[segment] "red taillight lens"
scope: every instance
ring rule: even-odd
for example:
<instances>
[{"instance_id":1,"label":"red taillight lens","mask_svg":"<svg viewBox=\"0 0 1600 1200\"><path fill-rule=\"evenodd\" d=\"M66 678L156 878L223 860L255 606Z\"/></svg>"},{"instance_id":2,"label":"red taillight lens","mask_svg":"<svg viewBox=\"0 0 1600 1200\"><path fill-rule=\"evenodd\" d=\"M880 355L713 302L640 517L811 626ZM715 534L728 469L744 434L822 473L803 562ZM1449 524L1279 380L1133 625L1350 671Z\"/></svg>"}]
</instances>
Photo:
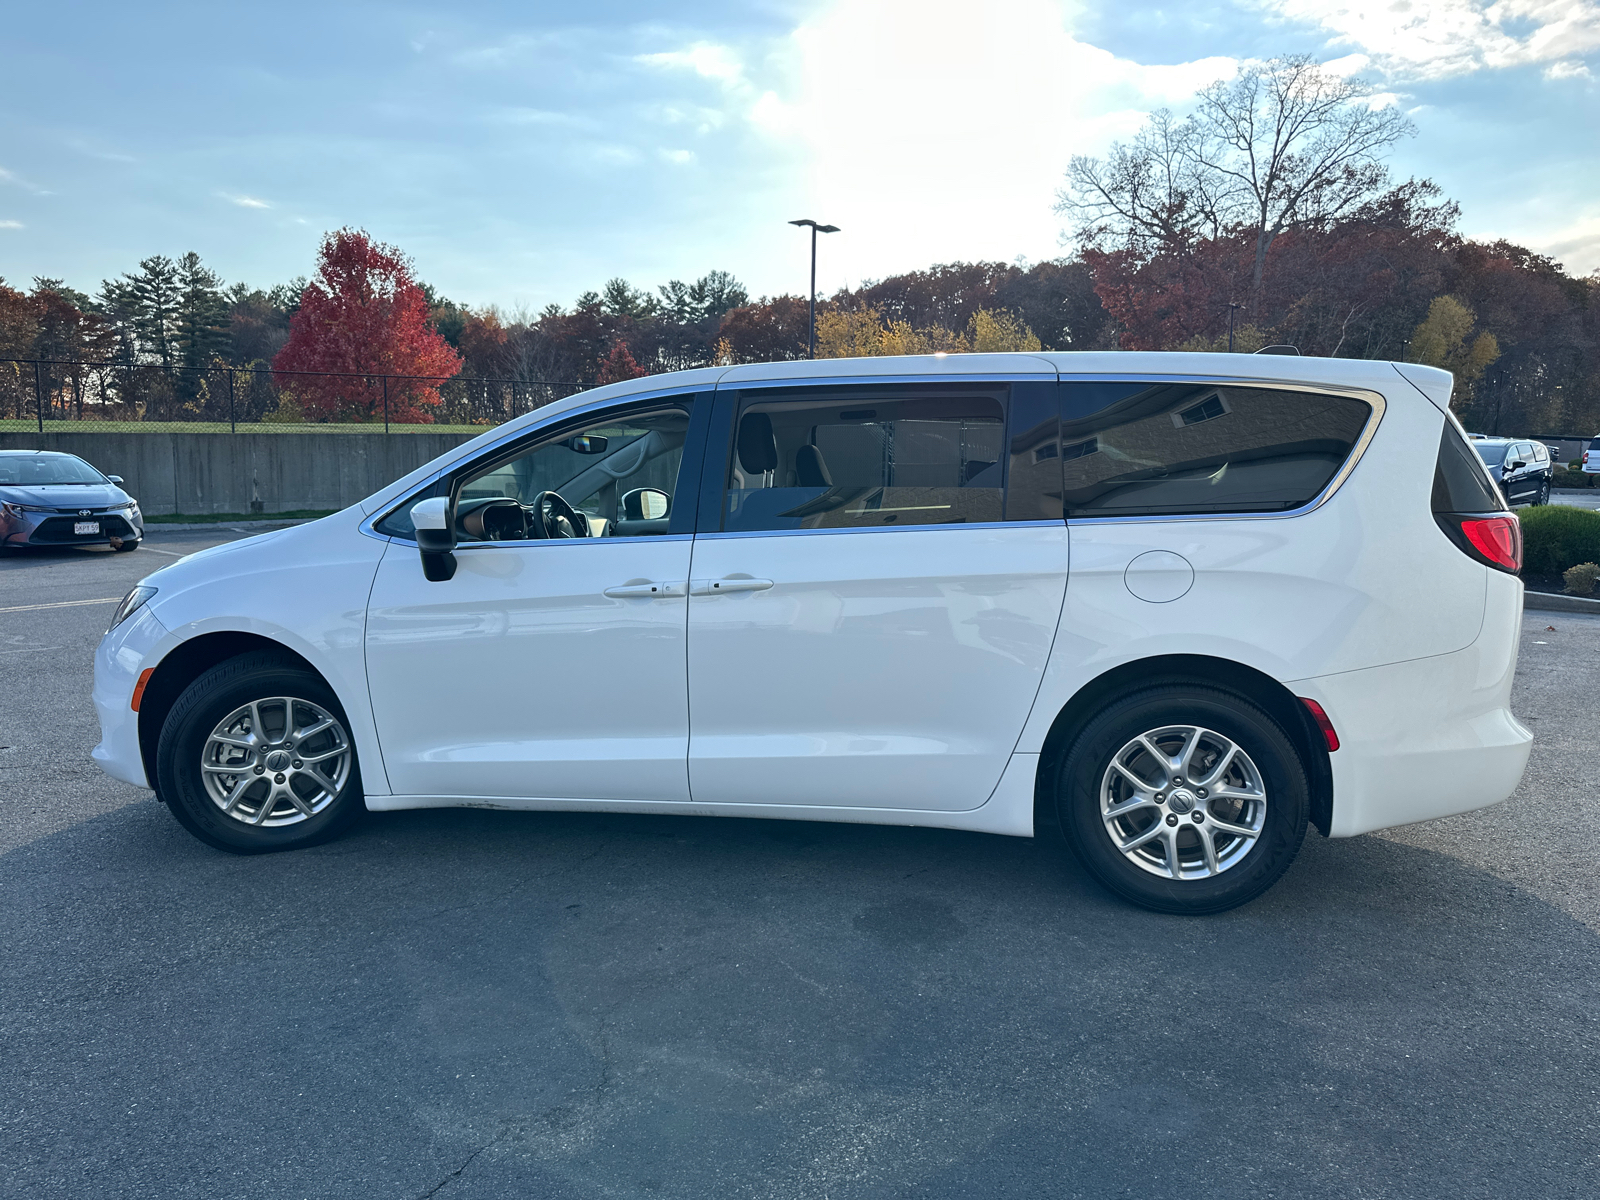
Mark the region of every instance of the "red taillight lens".
<instances>
[{"instance_id":1,"label":"red taillight lens","mask_svg":"<svg viewBox=\"0 0 1600 1200\"><path fill-rule=\"evenodd\" d=\"M1330 719L1325 711L1319 703L1312 699L1301 697L1301 703L1305 705L1325 741L1327 749L1331 752L1336 751L1340 748L1340 741Z\"/></svg>"},{"instance_id":2,"label":"red taillight lens","mask_svg":"<svg viewBox=\"0 0 1600 1200\"><path fill-rule=\"evenodd\" d=\"M1520 570L1522 563L1522 540L1519 520L1510 514L1502 516L1465 518L1460 523L1462 534L1484 559L1496 566L1513 573Z\"/></svg>"}]
</instances>

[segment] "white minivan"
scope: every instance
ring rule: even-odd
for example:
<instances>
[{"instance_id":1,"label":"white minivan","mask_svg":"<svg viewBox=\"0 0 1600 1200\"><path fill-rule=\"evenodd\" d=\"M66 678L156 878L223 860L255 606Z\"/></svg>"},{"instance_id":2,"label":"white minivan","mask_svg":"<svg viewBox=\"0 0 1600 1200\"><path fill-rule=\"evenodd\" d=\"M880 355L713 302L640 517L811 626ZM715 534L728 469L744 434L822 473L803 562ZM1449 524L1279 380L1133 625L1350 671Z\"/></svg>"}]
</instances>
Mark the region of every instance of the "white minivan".
<instances>
[{"instance_id":1,"label":"white minivan","mask_svg":"<svg viewBox=\"0 0 1600 1200\"><path fill-rule=\"evenodd\" d=\"M361 811L446 806L768 817L930 826L1024 836L1058 828L1089 872L1129 901L1169 912L1217 912L1259 895L1287 869L1309 825L1334 838L1475 809L1507 798L1523 773L1532 737L1509 710L1522 600L1520 527L1448 409L1451 376L1416 364L1269 356L1122 353L1035 353L834 360L712 368L627 381L563 400L483 434L338 515L199 552L151 575L123 601L97 654L94 694L103 734L93 757L114 777L154 789L182 823L209 844L240 853L301 847L343 830Z\"/></svg>"}]
</instances>

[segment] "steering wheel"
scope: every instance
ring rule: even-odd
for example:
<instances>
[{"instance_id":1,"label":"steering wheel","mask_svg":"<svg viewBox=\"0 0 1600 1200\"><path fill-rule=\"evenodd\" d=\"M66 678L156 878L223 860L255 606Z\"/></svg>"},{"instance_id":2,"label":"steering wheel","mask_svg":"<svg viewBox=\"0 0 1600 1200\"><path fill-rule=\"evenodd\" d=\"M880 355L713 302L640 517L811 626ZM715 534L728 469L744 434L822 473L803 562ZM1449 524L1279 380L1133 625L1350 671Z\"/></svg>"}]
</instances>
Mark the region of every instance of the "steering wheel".
<instances>
[{"instance_id":1,"label":"steering wheel","mask_svg":"<svg viewBox=\"0 0 1600 1200\"><path fill-rule=\"evenodd\" d=\"M591 536L588 520L554 490L547 490L537 494L529 505L529 537L534 538L577 538Z\"/></svg>"}]
</instances>

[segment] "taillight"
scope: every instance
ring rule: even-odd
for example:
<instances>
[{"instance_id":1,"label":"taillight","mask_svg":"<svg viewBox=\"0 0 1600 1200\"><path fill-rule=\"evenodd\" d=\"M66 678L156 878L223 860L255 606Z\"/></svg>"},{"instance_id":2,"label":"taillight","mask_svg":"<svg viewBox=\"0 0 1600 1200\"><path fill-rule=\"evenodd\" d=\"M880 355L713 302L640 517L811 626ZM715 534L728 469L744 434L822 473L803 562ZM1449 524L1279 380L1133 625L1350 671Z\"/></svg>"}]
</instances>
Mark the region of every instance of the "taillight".
<instances>
[{"instance_id":1,"label":"taillight","mask_svg":"<svg viewBox=\"0 0 1600 1200\"><path fill-rule=\"evenodd\" d=\"M1515 574L1521 570L1523 553L1520 525L1517 516L1507 513L1469 514L1436 513L1435 517L1443 531L1468 555L1494 568Z\"/></svg>"},{"instance_id":2,"label":"taillight","mask_svg":"<svg viewBox=\"0 0 1600 1200\"><path fill-rule=\"evenodd\" d=\"M1309 698L1301 697L1301 703L1305 705L1313 720L1323 737L1327 748L1329 752L1337 751L1340 747L1340 741L1330 719L1325 711L1319 703Z\"/></svg>"}]
</instances>

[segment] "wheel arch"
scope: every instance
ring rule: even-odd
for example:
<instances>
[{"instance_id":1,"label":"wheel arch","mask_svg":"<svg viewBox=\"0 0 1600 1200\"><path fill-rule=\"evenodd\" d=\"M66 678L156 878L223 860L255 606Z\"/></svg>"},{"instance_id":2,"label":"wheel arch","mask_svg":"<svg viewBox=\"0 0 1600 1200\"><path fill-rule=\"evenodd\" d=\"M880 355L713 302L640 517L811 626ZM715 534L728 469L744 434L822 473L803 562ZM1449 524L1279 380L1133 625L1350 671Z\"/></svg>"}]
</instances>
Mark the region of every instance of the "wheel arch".
<instances>
[{"instance_id":1,"label":"wheel arch","mask_svg":"<svg viewBox=\"0 0 1600 1200\"><path fill-rule=\"evenodd\" d=\"M1058 713L1044 739L1035 786L1034 827L1057 824L1051 797L1051 783L1062 759L1087 723L1108 703L1121 696L1150 687L1173 684L1195 684L1229 691L1257 705L1275 719L1294 745L1306 769L1311 791L1311 823L1326 837L1331 825L1333 790L1329 753L1322 735L1303 703L1282 683L1259 670L1235 661L1214 656L1177 654L1138 659L1107 670L1081 687Z\"/></svg>"},{"instance_id":2,"label":"wheel arch","mask_svg":"<svg viewBox=\"0 0 1600 1200\"><path fill-rule=\"evenodd\" d=\"M314 664L285 644L259 634L240 631L217 631L199 635L179 643L160 660L142 692L138 713L138 733L140 753L146 777L153 785L156 780L156 750L161 730L167 716L183 691L204 672L221 663L246 653L268 651L280 654L327 683L326 677Z\"/></svg>"}]
</instances>

